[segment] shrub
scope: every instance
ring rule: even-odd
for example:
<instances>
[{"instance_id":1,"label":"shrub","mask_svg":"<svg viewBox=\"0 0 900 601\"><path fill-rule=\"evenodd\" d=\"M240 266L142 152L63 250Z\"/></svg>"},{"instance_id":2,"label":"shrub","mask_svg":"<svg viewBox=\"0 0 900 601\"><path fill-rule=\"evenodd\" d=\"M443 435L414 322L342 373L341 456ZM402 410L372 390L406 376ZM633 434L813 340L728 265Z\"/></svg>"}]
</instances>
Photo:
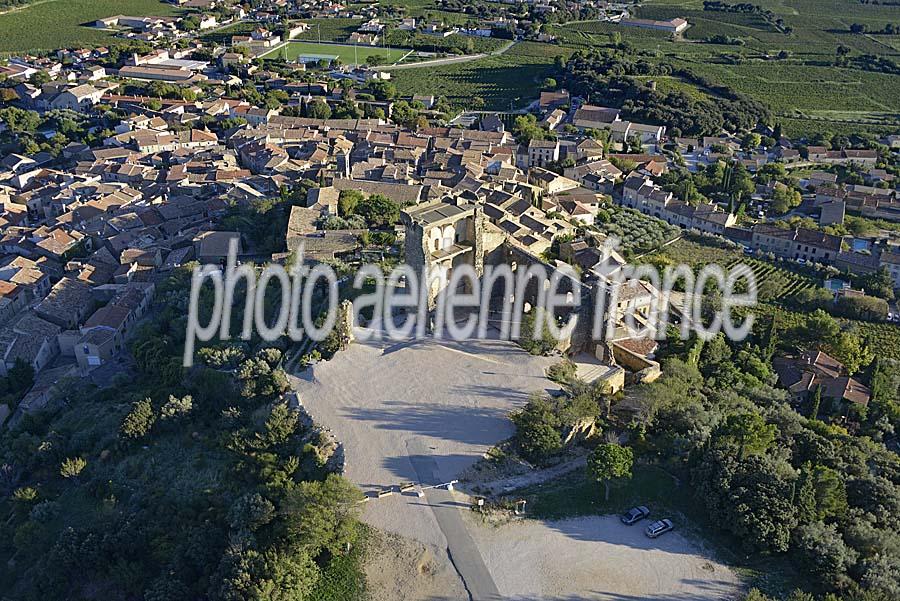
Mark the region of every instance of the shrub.
<instances>
[{"instance_id":1,"label":"shrub","mask_svg":"<svg viewBox=\"0 0 900 601\"><path fill-rule=\"evenodd\" d=\"M149 433L156 418L150 399L148 398L133 403L131 411L126 415L120 428L120 433L124 438L133 440L141 438L145 436Z\"/></svg>"},{"instance_id":2,"label":"shrub","mask_svg":"<svg viewBox=\"0 0 900 601\"><path fill-rule=\"evenodd\" d=\"M160 419L164 420L179 417L188 414L193 408L193 398L189 395L180 398L170 395L167 402L163 405L160 411Z\"/></svg>"},{"instance_id":3,"label":"shrub","mask_svg":"<svg viewBox=\"0 0 900 601\"><path fill-rule=\"evenodd\" d=\"M63 461L60 468L60 475L64 478L70 479L77 478L87 465L87 461L78 456L77 458L68 458Z\"/></svg>"},{"instance_id":4,"label":"shrub","mask_svg":"<svg viewBox=\"0 0 900 601\"><path fill-rule=\"evenodd\" d=\"M547 375L550 380L560 384L567 384L572 382L576 379L577 367L570 359L565 359L551 366L547 370Z\"/></svg>"}]
</instances>

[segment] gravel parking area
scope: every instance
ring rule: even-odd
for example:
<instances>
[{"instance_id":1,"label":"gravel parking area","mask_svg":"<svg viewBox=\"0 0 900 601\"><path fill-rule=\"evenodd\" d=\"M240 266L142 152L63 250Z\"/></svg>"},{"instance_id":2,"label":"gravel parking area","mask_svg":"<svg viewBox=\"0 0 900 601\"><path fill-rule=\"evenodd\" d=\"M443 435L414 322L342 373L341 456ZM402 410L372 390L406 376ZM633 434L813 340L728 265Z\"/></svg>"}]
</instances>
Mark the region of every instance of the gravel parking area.
<instances>
[{"instance_id":1,"label":"gravel parking area","mask_svg":"<svg viewBox=\"0 0 900 601\"><path fill-rule=\"evenodd\" d=\"M657 601L716 601L737 599L740 592L740 581L730 569L706 556L700 548L675 531L654 539L647 538L642 531L649 522L645 520L631 527L621 524L617 516L592 516L553 522L531 520L517 521L494 527L475 524L473 517L466 518L473 526L469 528L502 596L506 599L620 601L628 600Z\"/></svg>"}]
</instances>

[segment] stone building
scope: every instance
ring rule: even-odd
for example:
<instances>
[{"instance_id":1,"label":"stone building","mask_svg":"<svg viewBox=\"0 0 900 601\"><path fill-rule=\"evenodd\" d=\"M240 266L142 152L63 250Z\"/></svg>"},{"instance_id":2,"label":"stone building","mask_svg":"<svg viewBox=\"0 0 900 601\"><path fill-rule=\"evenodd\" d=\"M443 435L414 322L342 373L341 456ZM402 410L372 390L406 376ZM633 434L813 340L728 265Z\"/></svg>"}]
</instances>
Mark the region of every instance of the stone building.
<instances>
[{"instance_id":1,"label":"stone building","mask_svg":"<svg viewBox=\"0 0 900 601\"><path fill-rule=\"evenodd\" d=\"M406 230L405 239L405 255L408 264L420 274L437 273L441 276L431 281L428 296L429 307L433 307L437 297L449 281L454 268L464 264L471 265L479 276L483 273L484 261L484 230L485 220L482 208L478 205L466 203L456 204L440 202L421 205L403 211L401 215Z\"/></svg>"}]
</instances>

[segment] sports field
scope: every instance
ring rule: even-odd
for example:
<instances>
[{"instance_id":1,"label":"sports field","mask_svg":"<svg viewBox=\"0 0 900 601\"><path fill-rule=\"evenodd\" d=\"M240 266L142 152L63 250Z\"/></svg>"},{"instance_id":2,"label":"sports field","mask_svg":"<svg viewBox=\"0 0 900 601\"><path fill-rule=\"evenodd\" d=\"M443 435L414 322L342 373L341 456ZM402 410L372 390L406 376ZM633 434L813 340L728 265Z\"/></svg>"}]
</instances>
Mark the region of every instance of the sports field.
<instances>
[{"instance_id":1,"label":"sports field","mask_svg":"<svg viewBox=\"0 0 900 601\"><path fill-rule=\"evenodd\" d=\"M376 56L379 60L379 64L389 64L400 60L410 50L399 48L386 48L367 46L360 46L293 41L282 47L263 55L263 59L279 59L293 61L302 56L312 59L332 59L336 57L344 64L365 64L369 56Z\"/></svg>"}]
</instances>

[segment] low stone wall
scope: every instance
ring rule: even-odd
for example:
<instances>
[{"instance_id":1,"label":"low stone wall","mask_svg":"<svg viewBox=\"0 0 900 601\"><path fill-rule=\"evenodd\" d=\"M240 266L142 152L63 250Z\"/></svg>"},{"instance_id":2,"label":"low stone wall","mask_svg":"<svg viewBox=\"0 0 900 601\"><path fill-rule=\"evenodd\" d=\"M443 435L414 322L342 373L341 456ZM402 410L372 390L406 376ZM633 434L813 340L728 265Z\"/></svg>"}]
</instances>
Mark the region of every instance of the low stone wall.
<instances>
[{"instance_id":1,"label":"low stone wall","mask_svg":"<svg viewBox=\"0 0 900 601\"><path fill-rule=\"evenodd\" d=\"M646 383L653 382L661 376L661 369L659 363L641 355L635 353L616 343L612 343L613 356L617 363L629 369L633 374L631 379L633 383Z\"/></svg>"}]
</instances>

